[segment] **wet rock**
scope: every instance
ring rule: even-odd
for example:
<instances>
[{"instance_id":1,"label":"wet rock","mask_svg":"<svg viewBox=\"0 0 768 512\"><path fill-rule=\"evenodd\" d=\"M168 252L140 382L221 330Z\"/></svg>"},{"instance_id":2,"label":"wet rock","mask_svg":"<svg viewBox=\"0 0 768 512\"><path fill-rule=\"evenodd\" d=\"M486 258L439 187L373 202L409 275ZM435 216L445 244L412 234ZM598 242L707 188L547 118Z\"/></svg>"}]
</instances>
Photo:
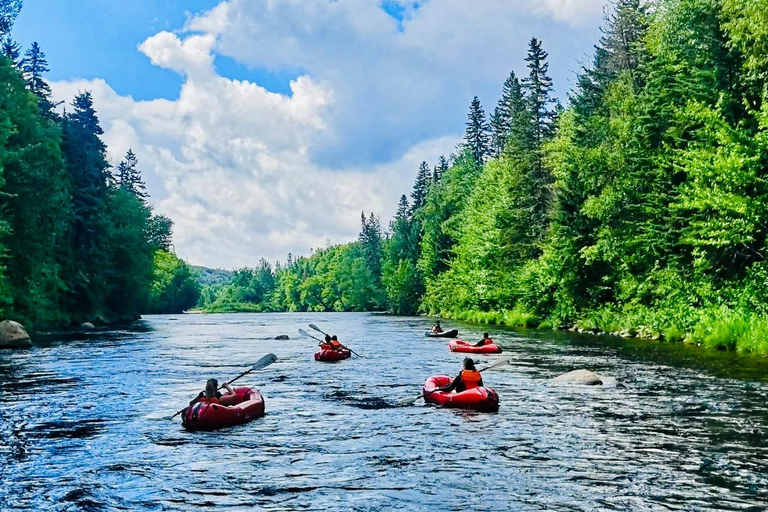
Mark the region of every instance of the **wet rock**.
<instances>
[{"instance_id":1,"label":"wet rock","mask_svg":"<svg viewBox=\"0 0 768 512\"><path fill-rule=\"evenodd\" d=\"M22 348L31 346L31 339L20 323L9 320L0 321L0 348Z\"/></svg>"},{"instance_id":2,"label":"wet rock","mask_svg":"<svg viewBox=\"0 0 768 512\"><path fill-rule=\"evenodd\" d=\"M95 329L95 325L92 323L88 322L84 322L80 326L82 330L91 330Z\"/></svg>"},{"instance_id":3,"label":"wet rock","mask_svg":"<svg viewBox=\"0 0 768 512\"><path fill-rule=\"evenodd\" d=\"M553 379L552 384L557 385L585 385L590 386L603 384L603 383L599 376L589 370L581 369L569 372Z\"/></svg>"},{"instance_id":4,"label":"wet rock","mask_svg":"<svg viewBox=\"0 0 768 512\"><path fill-rule=\"evenodd\" d=\"M276 340L288 340L290 339L288 335L279 335L274 338Z\"/></svg>"}]
</instances>

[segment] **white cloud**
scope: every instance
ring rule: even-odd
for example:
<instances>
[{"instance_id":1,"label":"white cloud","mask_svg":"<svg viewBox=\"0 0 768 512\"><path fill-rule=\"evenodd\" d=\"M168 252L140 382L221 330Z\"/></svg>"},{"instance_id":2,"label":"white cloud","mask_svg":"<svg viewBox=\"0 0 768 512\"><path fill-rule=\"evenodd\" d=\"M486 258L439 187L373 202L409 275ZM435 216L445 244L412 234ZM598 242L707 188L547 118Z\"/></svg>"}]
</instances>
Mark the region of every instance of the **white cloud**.
<instances>
[{"instance_id":1,"label":"white cloud","mask_svg":"<svg viewBox=\"0 0 768 512\"><path fill-rule=\"evenodd\" d=\"M174 219L176 251L195 264L229 267L253 264L261 257L283 259L288 252L307 254L309 248L348 240L357 236L360 210L374 211L386 221L395 210L400 193L408 193L420 161L434 162L440 154L449 154L461 135L466 107L473 95L480 94L489 110L510 67L522 72L528 38L540 34L551 54L551 69L575 69L575 60L592 45L602 0L481 0L431 0L418 5L406 1L402 23L383 12L378 1L344 0L231 0L189 20L183 33L159 32L138 46L154 65L175 71L186 78L177 99L142 101L119 95L103 80L53 83L56 98L68 99L81 90L92 90L114 164L130 146L136 153L158 210ZM214 55L225 55L262 70L303 70L290 84L290 94L276 94L252 82L229 79L216 73Z\"/></svg>"}]
</instances>

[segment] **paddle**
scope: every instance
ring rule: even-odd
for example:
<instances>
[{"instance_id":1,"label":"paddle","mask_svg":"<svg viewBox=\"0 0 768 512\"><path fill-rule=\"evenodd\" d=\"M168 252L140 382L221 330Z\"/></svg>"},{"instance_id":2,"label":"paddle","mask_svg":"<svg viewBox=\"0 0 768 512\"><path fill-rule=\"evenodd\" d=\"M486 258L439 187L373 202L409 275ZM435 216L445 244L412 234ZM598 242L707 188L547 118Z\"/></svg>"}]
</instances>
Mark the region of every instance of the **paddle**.
<instances>
[{"instance_id":1,"label":"paddle","mask_svg":"<svg viewBox=\"0 0 768 512\"><path fill-rule=\"evenodd\" d=\"M222 388L233 383L242 377L253 371L260 370L267 367L276 361L277 357L273 354L268 354L263 357L253 364L252 367L226 383L218 387L217 390ZM187 407L177 412L170 418L171 420L184 411Z\"/></svg>"},{"instance_id":2,"label":"paddle","mask_svg":"<svg viewBox=\"0 0 768 512\"><path fill-rule=\"evenodd\" d=\"M327 336L329 336L328 334L323 331L318 327L314 324L309 324L309 327L316 331L317 331ZM342 348L349 350L352 354L354 354L359 357L363 358L365 358L348 347L341 344Z\"/></svg>"},{"instance_id":3,"label":"paddle","mask_svg":"<svg viewBox=\"0 0 768 512\"><path fill-rule=\"evenodd\" d=\"M410 398L398 401L395 405L406 405L414 403L419 399L430 395L440 390L440 388L437 388L431 391L414 398ZM477 371L481 372L490 370L503 365L511 363L511 359L501 359L484 368L477 370Z\"/></svg>"},{"instance_id":4,"label":"paddle","mask_svg":"<svg viewBox=\"0 0 768 512\"><path fill-rule=\"evenodd\" d=\"M312 335L306 331L302 329L298 329L298 332L302 335L307 336L320 342L320 343L324 343L324 341Z\"/></svg>"}]
</instances>

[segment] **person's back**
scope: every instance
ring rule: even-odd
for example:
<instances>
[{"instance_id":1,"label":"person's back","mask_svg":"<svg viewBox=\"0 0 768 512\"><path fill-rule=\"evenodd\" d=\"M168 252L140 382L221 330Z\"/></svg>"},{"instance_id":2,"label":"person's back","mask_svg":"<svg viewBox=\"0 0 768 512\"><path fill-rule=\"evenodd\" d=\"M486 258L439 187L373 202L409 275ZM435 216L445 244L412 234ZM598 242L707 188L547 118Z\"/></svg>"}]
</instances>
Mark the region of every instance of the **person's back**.
<instances>
[{"instance_id":1,"label":"person's back","mask_svg":"<svg viewBox=\"0 0 768 512\"><path fill-rule=\"evenodd\" d=\"M342 345L338 340L336 335L332 335L330 343L333 349L338 351L342 350L343 346Z\"/></svg>"},{"instance_id":2,"label":"person's back","mask_svg":"<svg viewBox=\"0 0 768 512\"><path fill-rule=\"evenodd\" d=\"M492 344L494 343L494 340L489 337L489 333L485 332L483 336L483 339L479 342L474 345L477 347L481 347L485 345Z\"/></svg>"},{"instance_id":3,"label":"person's back","mask_svg":"<svg viewBox=\"0 0 768 512\"><path fill-rule=\"evenodd\" d=\"M461 392L479 387L483 387L483 381L480 372L475 368L474 361L470 358L465 358L463 364L464 368L454 380L449 384L438 389L442 391L447 392L454 390L457 392Z\"/></svg>"}]
</instances>

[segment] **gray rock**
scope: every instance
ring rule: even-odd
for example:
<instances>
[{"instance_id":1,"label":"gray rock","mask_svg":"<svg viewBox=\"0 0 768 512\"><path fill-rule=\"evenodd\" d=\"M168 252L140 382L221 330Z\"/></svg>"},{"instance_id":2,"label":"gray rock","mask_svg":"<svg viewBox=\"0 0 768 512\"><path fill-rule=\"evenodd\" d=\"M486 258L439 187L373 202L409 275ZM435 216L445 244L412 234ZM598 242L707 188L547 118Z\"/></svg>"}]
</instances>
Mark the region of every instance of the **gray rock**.
<instances>
[{"instance_id":1,"label":"gray rock","mask_svg":"<svg viewBox=\"0 0 768 512\"><path fill-rule=\"evenodd\" d=\"M552 384L557 385L588 385L586 386L600 385L603 383L599 376L589 370L581 369L569 372L552 380Z\"/></svg>"},{"instance_id":2,"label":"gray rock","mask_svg":"<svg viewBox=\"0 0 768 512\"><path fill-rule=\"evenodd\" d=\"M80 326L82 330L91 330L95 329L95 325L92 323L88 322L84 322Z\"/></svg>"},{"instance_id":3,"label":"gray rock","mask_svg":"<svg viewBox=\"0 0 768 512\"><path fill-rule=\"evenodd\" d=\"M279 335L274 338L276 340L288 340L290 339L288 335Z\"/></svg>"},{"instance_id":4,"label":"gray rock","mask_svg":"<svg viewBox=\"0 0 768 512\"><path fill-rule=\"evenodd\" d=\"M31 346L31 340L28 334L20 323L9 320L0 321L0 348L22 348Z\"/></svg>"}]
</instances>

